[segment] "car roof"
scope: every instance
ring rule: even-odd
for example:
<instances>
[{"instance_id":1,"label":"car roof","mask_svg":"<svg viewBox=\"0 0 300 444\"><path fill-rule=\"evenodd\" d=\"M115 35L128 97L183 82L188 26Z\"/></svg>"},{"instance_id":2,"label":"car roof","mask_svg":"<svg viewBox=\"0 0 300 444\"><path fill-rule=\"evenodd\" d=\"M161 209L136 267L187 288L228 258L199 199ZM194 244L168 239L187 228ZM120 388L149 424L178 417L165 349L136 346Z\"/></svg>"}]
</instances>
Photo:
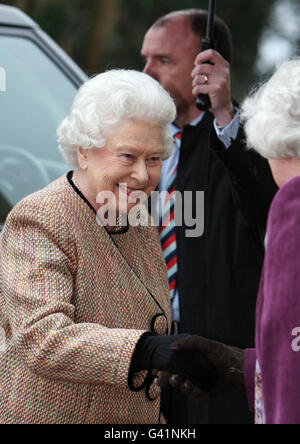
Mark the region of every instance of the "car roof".
<instances>
[{"instance_id":1,"label":"car roof","mask_svg":"<svg viewBox=\"0 0 300 444\"><path fill-rule=\"evenodd\" d=\"M78 87L89 78L88 77L66 52L46 33L41 28L35 21L20 9L12 6L5 5L0 3L0 28L1 30L5 29L5 34L10 35L10 33L18 35L22 33L38 44L40 46L42 46L44 51L55 60L55 63L59 65L64 72L68 75L75 84Z\"/></svg>"},{"instance_id":2,"label":"car roof","mask_svg":"<svg viewBox=\"0 0 300 444\"><path fill-rule=\"evenodd\" d=\"M35 22L27 15L22 11L16 7L0 4L0 25L13 26L31 28L39 28L39 25Z\"/></svg>"}]
</instances>

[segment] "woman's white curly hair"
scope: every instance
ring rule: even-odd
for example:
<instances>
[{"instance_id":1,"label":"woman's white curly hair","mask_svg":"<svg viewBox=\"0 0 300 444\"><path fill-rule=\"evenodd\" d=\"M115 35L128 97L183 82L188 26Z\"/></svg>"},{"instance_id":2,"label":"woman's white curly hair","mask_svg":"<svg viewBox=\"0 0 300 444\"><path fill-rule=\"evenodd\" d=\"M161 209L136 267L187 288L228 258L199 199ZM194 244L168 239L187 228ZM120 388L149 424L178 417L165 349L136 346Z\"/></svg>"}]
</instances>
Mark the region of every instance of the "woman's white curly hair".
<instances>
[{"instance_id":1,"label":"woman's white curly hair","mask_svg":"<svg viewBox=\"0 0 300 444\"><path fill-rule=\"evenodd\" d=\"M168 126L176 119L176 108L174 102L170 96L161 86L158 82L149 76L140 72L131 70L111 70L90 79L80 88L75 99L69 116L65 118L58 128L57 133L59 148L67 164L75 168L79 168L77 157L77 146L84 149L101 148L105 146L104 132L123 120L140 120L154 124L163 129L164 143L163 161L172 155L173 149L173 142Z\"/></svg>"},{"instance_id":2,"label":"woman's white curly hair","mask_svg":"<svg viewBox=\"0 0 300 444\"><path fill-rule=\"evenodd\" d=\"M296 158L300 157L300 58L296 58L280 65L269 81L264 84L245 100L243 105L241 114L242 120L245 124L245 130L247 138L248 146L256 150L259 154L268 159L291 158Z\"/></svg>"}]
</instances>

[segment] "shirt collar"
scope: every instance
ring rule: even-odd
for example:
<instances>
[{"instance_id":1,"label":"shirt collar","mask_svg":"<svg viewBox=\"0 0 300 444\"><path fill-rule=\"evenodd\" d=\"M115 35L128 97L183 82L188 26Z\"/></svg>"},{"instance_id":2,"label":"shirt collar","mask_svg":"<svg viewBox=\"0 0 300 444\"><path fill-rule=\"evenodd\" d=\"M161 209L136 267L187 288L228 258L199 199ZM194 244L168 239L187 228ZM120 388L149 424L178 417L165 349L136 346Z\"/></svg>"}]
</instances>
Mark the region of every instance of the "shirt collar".
<instances>
[{"instance_id":1,"label":"shirt collar","mask_svg":"<svg viewBox=\"0 0 300 444\"><path fill-rule=\"evenodd\" d=\"M202 121L203 117L204 117L205 113L203 113L201 114L188 125L193 127L197 126L200 121ZM176 136L174 135L181 131L176 125L172 124L170 124L170 130L172 137Z\"/></svg>"}]
</instances>

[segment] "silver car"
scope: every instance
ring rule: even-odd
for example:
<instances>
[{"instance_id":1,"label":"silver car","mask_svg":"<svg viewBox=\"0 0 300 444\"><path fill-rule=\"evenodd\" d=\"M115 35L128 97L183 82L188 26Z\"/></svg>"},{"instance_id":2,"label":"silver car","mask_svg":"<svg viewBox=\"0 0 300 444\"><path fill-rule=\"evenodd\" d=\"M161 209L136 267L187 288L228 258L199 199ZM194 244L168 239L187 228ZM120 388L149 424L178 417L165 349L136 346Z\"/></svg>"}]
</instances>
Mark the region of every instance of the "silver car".
<instances>
[{"instance_id":1,"label":"silver car","mask_svg":"<svg viewBox=\"0 0 300 444\"><path fill-rule=\"evenodd\" d=\"M0 188L0 230L10 209L25 196L37 190L42 188L67 171L67 167L64 163L58 151L56 137L56 129L61 120L67 115L78 88L88 78L84 73L70 58L33 20L20 10L16 8L0 4Z\"/></svg>"}]
</instances>

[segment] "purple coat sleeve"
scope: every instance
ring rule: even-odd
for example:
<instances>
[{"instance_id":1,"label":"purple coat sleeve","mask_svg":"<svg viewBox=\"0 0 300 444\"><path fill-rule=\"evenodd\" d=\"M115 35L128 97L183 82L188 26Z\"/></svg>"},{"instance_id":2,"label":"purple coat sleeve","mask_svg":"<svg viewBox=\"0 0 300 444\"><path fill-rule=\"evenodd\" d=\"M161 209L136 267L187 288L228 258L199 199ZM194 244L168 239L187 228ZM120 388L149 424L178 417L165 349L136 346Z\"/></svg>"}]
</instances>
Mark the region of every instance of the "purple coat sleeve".
<instances>
[{"instance_id":1,"label":"purple coat sleeve","mask_svg":"<svg viewBox=\"0 0 300 444\"><path fill-rule=\"evenodd\" d=\"M262 283L258 302L256 343L257 355L261 370L263 397L267 424L296 424L300 423L300 330L300 175L287 184L279 191L272 205L269 217L267 246Z\"/></svg>"},{"instance_id":2,"label":"purple coat sleeve","mask_svg":"<svg viewBox=\"0 0 300 444\"><path fill-rule=\"evenodd\" d=\"M256 354L256 349L247 349L245 352L245 365L244 370L246 390L247 395L250 409L253 413L255 410L255 377L257 357Z\"/></svg>"}]
</instances>

